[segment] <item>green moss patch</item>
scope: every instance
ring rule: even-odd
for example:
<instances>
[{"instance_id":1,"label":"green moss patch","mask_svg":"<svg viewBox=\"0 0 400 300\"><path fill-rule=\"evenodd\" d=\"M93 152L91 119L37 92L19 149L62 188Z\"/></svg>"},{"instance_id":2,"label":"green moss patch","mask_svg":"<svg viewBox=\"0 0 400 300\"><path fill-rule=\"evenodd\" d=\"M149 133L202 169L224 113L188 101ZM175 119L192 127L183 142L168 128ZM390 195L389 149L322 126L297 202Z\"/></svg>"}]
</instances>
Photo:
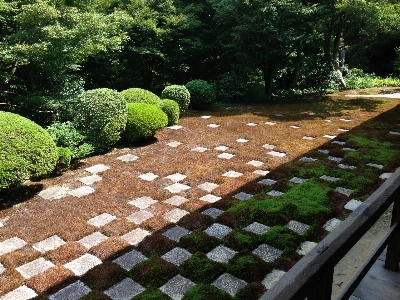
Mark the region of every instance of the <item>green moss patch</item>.
<instances>
[{"instance_id":1,"label":"green moss patch","mask_svg":"<svg viewBox=\"0 0 400 300\"><path fill-rule=\"evenodd\" d=\"M172 300L172 298L167 295L163 293L158 289L152 288L146 290L140 294L132 298L131 300Z\"/></svg>"},{"instance_id":2,"label":"green moss patch","mask_svg":"<svg viewBox=\"0 0 400 300\"><path fill-rule=\"evenodd\" d=\"M289 249L292 251L296 249L300 245L302 241L302 237L293 231L286 227L282 226L273 227L265 234L261 238L263 242L281 250Z\"/></svg>"},{"instance_id":3,"label":"green moss patch","mask_svg":"<svg viewBox=\"0 0 400 300\"><path fill-rule=\"evenodd\" d=\"M250 252L241 252L234 257L227 265L227 272L231 274L248 282L258 281L262 281L265 276L268 272L272 270L272 266Z\"/></svg>"},{"instance_id":4,"label":"green moss patch","mask_svg":"<svg viewBox=\"0 0 400 300\"><path fill-rule=\"evenodd\" d=\"M196 230L191 233L181 238L179 244L180 247L185 248L191 253L200 252L206 253L210 251L216 247L220 243L218 239L214 237L210 236L204 232L200 230Z\"/></svg>"},{"instance_id":5,"label":"green moss patch","mask_svg":"<svg viewBox=\"0 0 400 300\"><path fill-rule=\"evenodd\" d=\"M228 300L233 298L227 293L211 285L205 284L200 284L191 288L185 295L182 299L183 300Z\"/></svg>"},{"instance_id":6,"label":"green moss patch","mask_svg":"<svg viewBox=\"0 0 400 300\"><path fill-rule=\"evenodd\" d=\"M243 288L244 289L239 290L237 294L235 295L234 300L241 300L258 299L267 291L266 289L261 283L257 282L253 282L248 284Z\"/></svg>"},{"instance_id":7,"label":"green moss patch","mask_svg":"<svg viewBox=\"0 0 400 300\"><path fill-rule=\"evenodd\" d=\"M219 277L225 270L225 268L223 264L208 259L206 255L200 252L196 253L190 258L183 263L180 267L180 274L184 277L189 279L196 283L210 283Z\"/></svg>"},{"instance_id":8,"label":"green moss patch","mask_svg":"<svg viewBox=\"0 0 400 300\"><path fill-rule=\"evenodd\" d=\"M232 249L239 251L249 251L257 247L258 243L258 237L256 234L246 231L238 229L233 229L229 234L224 237L223 242L224 245Z\"/></svg>"}]
</instances>

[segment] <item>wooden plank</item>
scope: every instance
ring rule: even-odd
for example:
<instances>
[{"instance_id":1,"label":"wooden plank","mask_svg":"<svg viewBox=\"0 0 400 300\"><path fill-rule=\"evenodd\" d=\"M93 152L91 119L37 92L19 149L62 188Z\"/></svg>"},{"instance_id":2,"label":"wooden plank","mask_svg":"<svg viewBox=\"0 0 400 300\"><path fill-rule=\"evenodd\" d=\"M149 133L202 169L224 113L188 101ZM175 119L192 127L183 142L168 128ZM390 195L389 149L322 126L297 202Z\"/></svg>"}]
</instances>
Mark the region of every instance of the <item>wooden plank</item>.
<instances>
[{"instance_id":1,"label":"wooden plank","mask_svg":"<svg viewBox=\"0 0 400 300\"><path fill-rule=\"evenodd\" d=\"M291 269L279 280L277 284L260 298L261 300L280 299L284 300L291 299L304 299L307 295L309 290L313 288L311 284L317 275L321 268L335 266L340 260L357 242L369 229L389 207L394 200L400 198L400 168L384 183L361 205L344 221L314 248L307 254Z\"/></svg>"}]
</instances>

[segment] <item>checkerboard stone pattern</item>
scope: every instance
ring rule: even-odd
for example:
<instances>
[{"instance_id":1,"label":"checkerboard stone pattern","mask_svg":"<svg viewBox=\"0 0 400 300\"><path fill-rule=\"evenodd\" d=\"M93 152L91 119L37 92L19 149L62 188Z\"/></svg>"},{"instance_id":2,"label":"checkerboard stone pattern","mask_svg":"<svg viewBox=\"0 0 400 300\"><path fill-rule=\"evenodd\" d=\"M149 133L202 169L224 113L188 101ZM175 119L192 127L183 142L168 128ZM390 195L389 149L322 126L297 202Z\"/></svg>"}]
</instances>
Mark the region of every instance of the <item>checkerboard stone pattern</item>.
<instances>
[{"instance_id":1,"label":"checkerboard stone pattern","mask_svg":"<svg viewBox=\"0 0 400 300\"><path fill-rule=\"evenodd\" d=\"M101 260L94 256L90 254L84 254L84 255L64 265L67 269L71 270L75 275L80 276L84 274L91 269L96 266L102 263Z\"/></svg>"},{"instance_id":2,"label":"checkerboard stone pattern","mask_svg":"<svg viewBox=\"0 0 400 300\"><path fill-rule=\"evenodd\" d=\"M65 241L56 235L54 235L42 241L41 241L34 244L33 245L32 247L36 250L42 253L44 253L48 251L53 250L66 243L65 242Z\"/></svg>"},{"instance_id":3,"label":"checkerboard stone pattern","mask_svg":"<svg viewBox=\"0 0 400 300\"><path fill-rule=\"evenodd\" d=\"M146 236L150 235L150 232L140 228L137 228L127 233L120 237L122 238L132 245L136 245L143 240Z\"/></svg>"},{"instance_id":4,"label":"checkerboard stone pattern","mask_svg":"<svg viewBox=\"0 0 400 300\"><path fill-rule=\"evenodd\" d=\"M182 299L188 290L195 286L195 283L194 283L188 279L185 278L180 275L178 275L169 280L169 281L159 288L162 292L169 296L174 300L178 300Z\"/></svg>"},{"instance_id":5,"label":"checkerboard stone pattern","mask_svg":"<svg viewBox=\"0 0 400 300\"><path fill-rule=\"evenodd\" d=\"M147 208L153 204L157 203L157 201L148 196L144 196L144 197L137 198L133 200L128 202L128 203L137 207L142 210Z\"/></svg>"},{"instance_id":6,"label":"checkerboard stone pattern","mask_svg":"<svg viewBox=\"0 0 400 300\"><path fill-rule=\"evenodd\" d=\"M176 195L164 201L166 203L171 205L178 206L188 201L188 199L184 197Z\"/></svg>"},{"instance_id":7,"label":"checkerboard stone pattern","mask_svg":"<svg viewBox=\"0 0 400 300\"><path fill-rule=\"evenodd\" d=\"M51 295L49 298L51 300L67 300L65 299L71 300L75 300L79 299L87 294L92 290L80 281L77 281L73 283L62 289L56 293Z\"/></svg>"},{"instance_id":8,"label":"checkerboard stone pattern","mask_svg":"<svg viewBox=\"0 0 400 300\"><path fill-rule=\"evenodd\" d=\"M185 228L178 226L174 226L163 233L163 235L172 240L178 242L182 237L191 233L191 231L190 231Z\"/></svg>"},{"instance_id":9,"label":"checkerboard stone pattern","mask_svg":"<svg viewBox=\"0 0 400 300\"><path fill-rule=\"evenodd\" d=\"M202 212L202 214L204 214L210 216L215 219L221 214L223 213L223 210L222 210L215 208L209 208Z\"/></svg>"},{"instance_id":10,"label":"checkerboard stone pattern","mask_svg":"<svg viewBox=\"0 0 400 300\"><path fill-rule=\"evenodd\" d=\"M89 249L95 246L108 239L108 237L99 232L95 232L79 240L78 242L88 249Z\"/></svg>"},{"instance_id":11,"label":"checkerboard stone pattern","mask_svg":"<svg viewBox=\"0 0 400 300\"><path fill-rule=\"evenodd\" d=\"M40 257L40 258L23 265L15 269L25 278L30 278L33 276L43 272L55 265L51 262L46 260L42 257Z\"/></svg>"},{"instance_id":12,"label":"checkerboard stone pattern","mask_svg":"<svg viewBox=\"0 0 400 300\"><path fill-rule=\"evenodd\" d=\"M239 193L233 196L235 198L239 200L248 200L254 196L251 194L249 194L242 192Z\"/></svg>"},{"instance_id":13,"label":"checkerboard stone pattern","mask_svg":"<svg viewBox=\"0 0 400 300\"><path fill-rule=\"evenodd\" d=\"M37 296L37 294L31 289L25 285L23 285L1 297L0 299L3 300L26 300L31 299Z\"/></svg>"},{"instance_id":14,"label":"checkerboard stone pattern","mask_svg":"<svg viewBox=\"0 0 400 300\"><path fill-rule=\"evenodd\" d=\"M266 262L272 262L276 260L282 253L282 251L269 245L265 244L260 244L256 249L252 251L252 253L258 256Z\"/></svg>"},{"instance_id":15,"label":"checkerboard stone pattern","mask_svg":"<svg viewBox=\"0 0 400 300\"><path fill-rule=\"evenodd\" d=\"M132 278L125 278L120 282L116 284L104 292L109 297L114 300L126 299L130 299L138 295L144 291L145 291L145 288L131 279Z\"/></svg>"},{"instance_id":16,"label":"checkerboard stone pattern","mask_svg":"<svg viewBox=\"0 0 400 300\"><path fill-rule=\"evenodd\" d=\"M300 235L304 235L306 232L310 227L309 225L293 220L292 220L285 226Z\"/></svg>"},{"instance_id":17,"label":"checkerboard stone pattern","mask_svg":"<svg viewBox=\"0 0 400 300\"><path fill-rule=\"evenodd\" d=\"M163 255L160 257L167 261L177 266L180 266L181 264L192 256L192 254L186 250L182 248L178 247L176 247Z\"/></svg>"},{"instance_id":18,"label":"checkerboard stone pattern","mask_svg":"<svg viewBox=\"0 0 400 300\"><path fill-rule=\"evenodd\" d=\"M223 246L219 245L221 246L218 246L206 254L207 257L212 260L217 262L226 263L231 259L232 259L237 252L227 247Z\"/></svg>"},{"instance_id":19,"label":"checkerboard stone pattern","mask_svg":"<svg viewBox=\"0 0 400 300\"><path fill-rule=\"evenodd\" d=\"M0 256L11 252L21 248L25 246L28 243L23 240L17 237L14 237L9 239L2 241L4 242L0 242Z\"/></svg>"},{"instance_id":20,"label":"checkerboard stone pattern","mask_svg":"<svg viewBox=\"0 0 400 300\"><path fill-rule=\"evenodd\" d=\"M247 285L248 284L244 281L228 273L224 273L213 282L212 285L222 290L223 290L229 294L233 297L234 297L236 293Z\"/></svg>"},{"instance_id":21,"label":"checkerboard stone pattern","mask_svg":"<svg viewBox=\"0 0 400 300\"><path fill-rule=\"evenodd\" d=\"M108 213L104 213L102 214L101 214L88 220L87 222L92 225L96 227L101 227L116 219L117 217L112 215Z\"/></svg>"},{"instance_id":22,"label":"checkerboard stone pattern","mask_svg":"<svg viewBox=\"0 0 400 300\"><path fill-rule=\"evenodd\" d=\"M199 185L198 188L199 188L206 191L210 192L219 186L218 184L213 183L209 182L205 182L205 183Z\"/></svg>"},{"instance_id":23,"label":"checkerboard stone pattern","mask_svg":"<svg viewBox=\"0 0 400 300\"><path fill-rule=\"evenodd\" d=\"M233 230L229 227L218 223L215 223L213 224L205 230L203 231L206 233L211 236L213 236L219 239L221 239L225 237L228 233L232 231Z\"/></svg>"},{"instance_id":24,"label":"checkerboard stone pattern","mask_svg":"<svg viewBox=\"0 0 400 300\"><path fill-rule=\"evenodd\" d=\"M128 220L138 225L142 223L148 219L152 218L154 216L153 214L149 212L144 210L141 210L134 213L133 213L127 217Z\"/></svg>"},{"instance_id":25,"label":"checkerboard stone pattern","mask_svg":"<svg viewBox=\"0 0 400 300\"><path fill-rule=\"evenodd\" d=\"M222 198L211 194L208 194L204 196L198 199L201 199L199 200L205 201L211 203L213 203L221 199Z\"/></svg>"},{"instance_id":26,"label":"checkerboard stone pattern","mask_svg":"<svg viewBox=\"0 0 400 300\"><path fill-rule=\"evenodd\" d=\"M271 228L263 224L257 222L253 222L253 223L243 228L243 229L247 231L252 232L259 235L267 233L270 229Z\"/></svg>"},{"instance_id":27,"label":"checkerboard stone pattern","mask_svg":"<svg viewBox=\"0 0 400 300\"><path fill-rule=\"evenodd\" d=\"M133 250L130 251L124 254L113 261L119 265L123 268L128 271L132 269L135 265L147 259L148 258L141 253L133 249Z\"/></svg>"},{"instance_id":28,"label":"checkerboard stone pattern","mask_svg":"<svg viewBox=\"0 0 400 300\"><path fill-rule=\"evenodd\" d=\"M170 211L164 214L164 217L170 221L170 222L175 223L177 222L186 215L190 213L186 211L178 208L175 208Z\"/></svg>"}]
</instances>

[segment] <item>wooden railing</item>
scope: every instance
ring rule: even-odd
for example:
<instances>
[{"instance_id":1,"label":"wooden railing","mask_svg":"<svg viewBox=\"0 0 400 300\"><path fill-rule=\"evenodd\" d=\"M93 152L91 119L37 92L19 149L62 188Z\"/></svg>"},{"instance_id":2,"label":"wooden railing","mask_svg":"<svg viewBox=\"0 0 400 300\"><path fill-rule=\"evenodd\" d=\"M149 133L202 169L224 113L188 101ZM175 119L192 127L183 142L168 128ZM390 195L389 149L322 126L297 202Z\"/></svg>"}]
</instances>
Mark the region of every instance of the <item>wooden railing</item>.
<instances>
[{"instance_id":1,"label":"wooden railing","mask_svg":"<svg viewBox=\"0 0 400 300\"><path fill-rule=\"evenodd\" d=\"M400 223L400 168L384 183L344 221L296 264L278 281L276 285L265 293L259 300L287 300L292 299L325 300L331 299L334 267L373 225L388 208L394 203L392 214L391 228L389 232L346 287L337 299L348 299L366 274L383 249L387 246L385 268L397 272L399 268L400 246L400 233L398 224Z\"/></svg>"}]
</instances>

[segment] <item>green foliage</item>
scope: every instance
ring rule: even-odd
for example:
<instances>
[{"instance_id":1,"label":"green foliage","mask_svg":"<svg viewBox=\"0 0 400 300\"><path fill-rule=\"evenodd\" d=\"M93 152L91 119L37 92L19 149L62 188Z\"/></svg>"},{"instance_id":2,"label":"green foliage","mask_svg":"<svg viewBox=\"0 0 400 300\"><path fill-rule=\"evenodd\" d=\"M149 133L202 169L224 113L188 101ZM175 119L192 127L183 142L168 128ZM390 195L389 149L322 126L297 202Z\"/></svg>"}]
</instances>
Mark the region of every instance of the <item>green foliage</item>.
<instances>
[{"instance_id":1,"label":"green foliage","mask_svg":"<svg viewBox=\"0 0 400 300\"><path fill-rule=\"evenodd\" d=\"M292 250L296 249L300 245L301 241L301 237L296 233L288 228L283 226L275 226L270 229L267 233L262 236L263 241L268 244L272 246L281 250L286 250L284 249L289 248Z\"/></svg>"},{"instance_id":2,"label":"green foliage","mask_svg":"<svg viewBox=\"0 0 400 300\"><path fill-rule=\"evenodd\" d=\"M204 253L197 252L180 266L180 274L186 278L190 279L196 283L210 283L220 276L225 270L223 264L210 260Z\"/></svg>"},{"instance_id":3,"label":"green foliage","mask_svg":"<svg viewBox=\"0 0 400 300\"><path fill-rule=\"evenodd\" d=\"M198 109L204 109L208 108L215 103L216 99L216 95L214 89L212 85L203 80L197 79L198 80L193 80L187 83L185 86L188 90L190 94L190 107Z\"/></svg>"},{"instance_id":4,"label":"green foliage","mask_svg":"<svg viewBox=\"0 0 400 300\"><path fill-rule=\"evenodd\" d=\"M272 267L271 267L261 259L259 257L247 252L243 252L238 254L231 260L227 266L227 272L248 282L261 281Z\"/></svg>"},{"instance_id":5,"label":"green foliage","mask_svg":"<svg viewBox=\"0 0 400 300\"><path fill-rule=\"evenodd\" d=\"M249 232L243 231L245 230L234 229L234 230L229 233L229 234L225 236L223 240L225 245L229 246L228 247L239 251L250 250L254 249L257 245L258 239L257 241L257 237L253 234Z\"/></svg>"},{"instance_id":6,"label":"green foliage","mask_svg":"<svg viewBox=\"0 0 400 300\"><path fill-rule=\"evenodd\" d=\"M133 142L138 140L147 138L151 137L155 135L156 131L160 130L165 127L168 123L168 118L166 114L158 107L150 104L142 103L128 103L128 118L125 131L123 134L123 140L127 142Z\"/></svg>"},{"instance_id":7,"label":"green foliage","mask_svg":"<svg viewBox=\"0 0 400 300\"><path fill-rule=\"evenodd\" d=\"M136 296L131 299L132 300L172 300L172 298L167 295L163 293L158 289L152 288L148 288L150 289L147 289L143 292Z\"/></svg>"},{"instance_id":8,"label":"green foliage","mask_svg":"<svg viewBox=\"0 0 400 300\"><path fill-rule=\"evenodd\" d=\"M194 252L198 251L206 253L210 251L214 248L219 244L219 240L217 238L210 236L203 231L199 230L195 230L188 235L187 235L181 238L179 243L181 247L185 248L190 252Z\"/></svg>"},{"instance_id":9,"label":"green foliage","mask_svg":"<svg viewBox=\"0 0 400 300\"><path fill-rule=\"evenodd\" d=\"M185 112L188 108L190 103L190 93L186 87L182 85L171 85L166 87L165 87L161 94L161 98L164 99L170 99L176 101L178 104L180 109L180 113L181 113Z\"/></svg>"},{"instance_id":10,"label":"green foliage","mask_svg":"<svg viewBox=\"0 0 400 300\"><path fill-rule=\"evenodd\" d=\"M76 128L87 138L87 142L93 146L95 152L102 152L108 149L118 141L125 128L127 120L127 107L126 102L122 96L117 91L108 89L97 89L90 90L74 98L69 104L69 115Z\"/></svg>"},{"instance_id":11,"label":"green foliage","mask_svg":"<svg viewBox=\"0 0 400 300\"><path fill-rule=\"evenodd\" d=\"M400 86L400 78L391 77L383 78L374 74L366 74L362 69L352 68L347 74L344 78L348 89L354 89L380 87L389 86L396 87Z\"/></svg>"},{"instance_id":12,"label":"green foliage","mask_svg":"<svg viewBox=\"0 0 400 300\"><path fill-rule=\"evenodd\" d=\"M161 108L162 104L159 97L153 93L144 89L138 88L129 88L131 89L124 90L120 92L122 96L123 96L127 103L144 103L151 104L157 106Z\"/></svg>"},{"instance_id":13,"label":"green foliage","mask_svg":"<svg viewBox=\"0 0 400 300\"><path fill-rule=\"evenodd\" d=\"M168 126L170 126L178 124L180 109L179 111L179 106L177 102L173 100L165 99L161 100L162 106L161 108L168 118Z\"/></svg>"},{"instance_id":14,"label":"green foliage","mask_svg":"<svg viewBox=\"0 0 400 300\"><path fill-rule=\"evenodd\" d=\"M0 112L0 189L4 189L23 182L31 176L41 176L46 175L55 169L58 159L58 154L56 145L47 131L35 123L21 116L12 113L4 112Z\"/></svg>"},{"instance_id":15,"label":"green foliage","mask_svg":"<svg viewBox=\"0 0 400 300\"><path fill-rule=\"evenodd\" d=\"M82 158L88 156L94 152L93 146L87 143L85 143L86 137L81 134L75 127L72 122L68 121L63 123L55 123L47 127L46 129L56 144L56 145L60 147L64 147L69 149L73 158Z\"/></svg>"},{"instance_id":16,"label":"green foliage","mask_svg":"<svg viewBox=\"0 0 400 300\"><path fill-rule=\"evenodd\" d=\"M186 293L182 299L183 300L227 300L232 299L229 294L223 291L212 285L206 284L198 284L193 287Z\"/></svg>"},{"instance_id":17,"label":"green foliage","mask_svg":"<svg viewBox=\"0 0 400 300\"><path fill-rule=\"evenodd\" d=\"M263 294L265 293L265 288L261 283L255 282L249 282L243 289L239 290L237 294L235 295L234 300L241 300L256 299L260 299Z\"/></svg>"},{"instance_id":18,"label":"green foliage","mask_svg":"<svg viewBox=\"0 0 400 300\"><path fill-rule=\"evenodd\" d=\"M57 165L64 166L69 166L71 162L72 154L69 148L57 147L58 154L58 158Z\"/></svg>"}]
</instances>

